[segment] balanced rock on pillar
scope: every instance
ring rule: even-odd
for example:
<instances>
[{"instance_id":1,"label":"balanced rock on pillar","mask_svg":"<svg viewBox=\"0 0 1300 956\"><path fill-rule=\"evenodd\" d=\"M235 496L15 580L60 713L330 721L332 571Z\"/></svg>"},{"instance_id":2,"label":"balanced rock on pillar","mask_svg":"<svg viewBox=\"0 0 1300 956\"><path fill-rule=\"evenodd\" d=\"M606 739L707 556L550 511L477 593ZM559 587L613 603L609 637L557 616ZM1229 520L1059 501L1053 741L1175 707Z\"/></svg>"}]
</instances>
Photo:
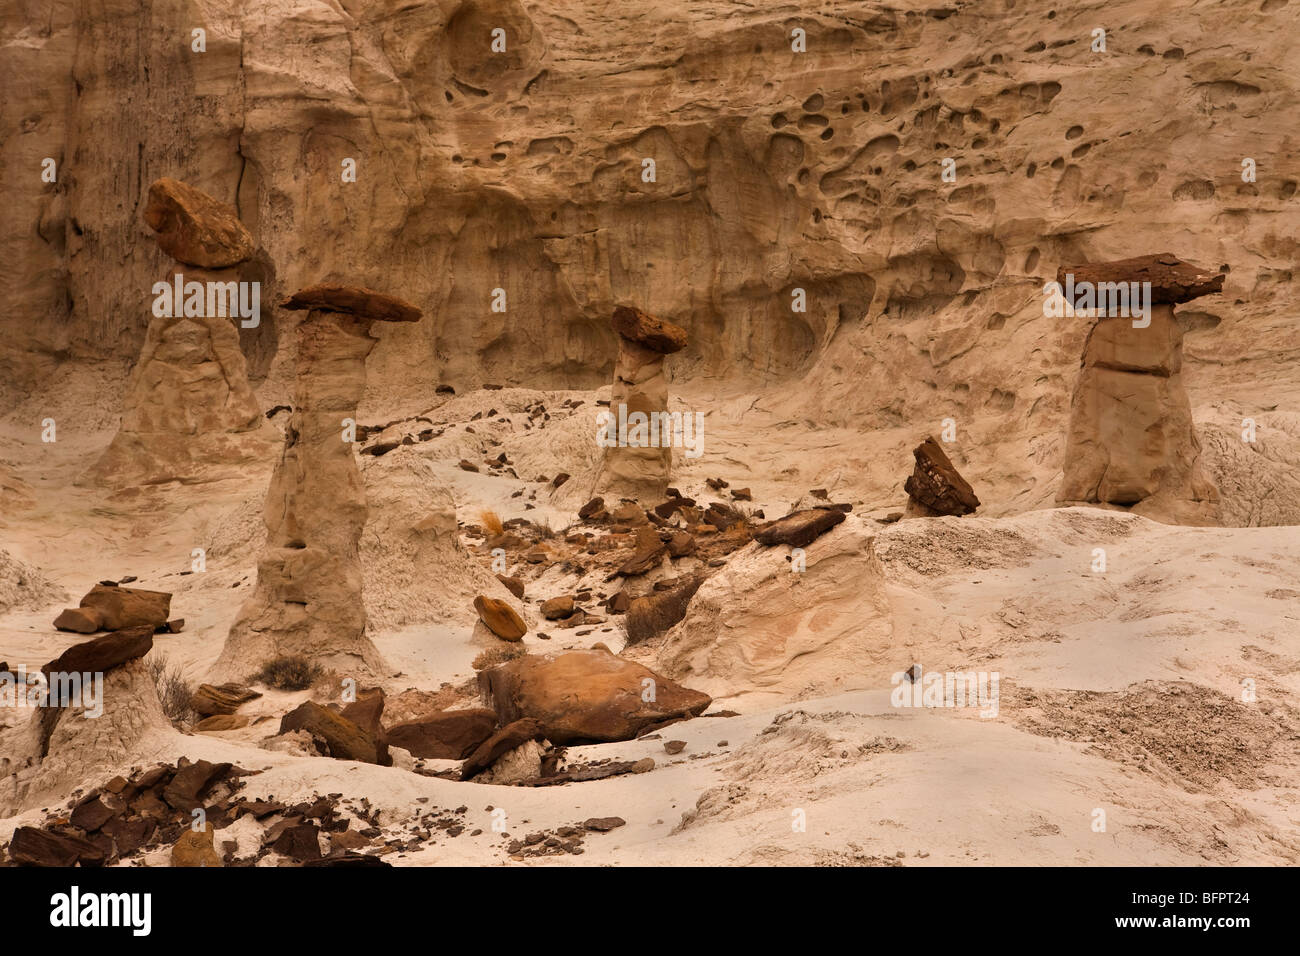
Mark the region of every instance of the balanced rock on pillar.
<instances>
[{"instance_id":1,"label":"balanced rock on pillar","mask_svg":"<svg viewBox=\"0 0 1300 956\"><path fill-rule=\"evenodd\" d=\"M1101 314L1086 338L1067 434L1062 483L1057 496L1058 505L1089 504L1123 507L1156 519L1191 524L1218 523L1218 490L1200 469L1200 443L1193 424L1190 404L1181 378L1183 329L1173 313L1173 305L1222 290L1224 275L1209 273L1166 253L1105 263L1060 268L1057 283L1073 285L1076 308L1096 308ZM1135 292L1150 282L1146 316L1118 315L1109 294L1120 283L1136 283ZM1081 299L1080 287L1095 296Z\"/></svg>"},{"instance_id":2,"label":"balanced rock on pillar","mask_svg":"<svg viewBox=\"0 0 1300 956\"><path fill-rule=\"evenodd\" d=\"M642 428L639 448L631 417L643 415L649 420L668 410L668 392L664 358L687 345L687 331L672 323L655 318L635 308L617 307L612 318L612 326L618 334L618 352L610 404L605 453L592 494L643 500L662 500L669 481L672 455L671 435L659 435L654 445L646 444L650 429ZM629 421L628 436L619 435L621 421ZM626 445L617 443L625 436L628 440Z\"/></svg>"},{"instance_id":3,"label":"balanced rock on pillar","mask_svg":"<svg viewBox=\"0 0 1300 956\"><path fill-rule=\"evenodd\" d=\"M276 432L266 421L251 388L235 322L241 321L241 308L255 316L260 306L252 283L241 284L236 266L253 256L255 244L231 207L180 181L164 178L152 184L143 219L156 232L159 248L190 269L169 272L154 288L154 308L142 351L129 379L120 428L110 445L79 483L121 487L170 481L199 482L229 477L237 466L263 459L275 447Z\"/></svg>"},{"instance_id":4,"label":"balanced rock on pillar","mask_svg":"<svg viewBox=\"0 0 1300 956\"><path fill-rule=\"evenodd\" d=\"M298 654L347 676L373 678L387 670L378 652L367 637L359 543L368 513L364 485L345 422L354 419L365 385L365 360L377 341L370 332L373 321L419 321L421 310L392 296L362 288L321 285L301 291L280 304L288 310L307 310L307 316L298 326L294 408L286 429L284 447L269 487L264 516L268 534L254 593L242 607L215 668L217 677L239 677L268 659Z\"/></svg>"}]
</instances>

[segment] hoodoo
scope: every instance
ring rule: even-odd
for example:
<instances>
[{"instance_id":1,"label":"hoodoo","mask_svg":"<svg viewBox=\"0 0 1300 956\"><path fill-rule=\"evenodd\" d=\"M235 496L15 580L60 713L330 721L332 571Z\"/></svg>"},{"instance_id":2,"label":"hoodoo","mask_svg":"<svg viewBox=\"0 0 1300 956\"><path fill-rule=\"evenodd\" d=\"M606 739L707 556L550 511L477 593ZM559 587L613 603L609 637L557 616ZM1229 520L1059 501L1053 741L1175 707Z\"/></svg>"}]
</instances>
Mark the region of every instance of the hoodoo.
<instances>
[{"instance_id":1,"label":"hoodoo","mask_svg":"<svg viewBox=\"0 0 1300 956\"><path fill-rule=\"evenodd\" d=\"M178 180L163 178L151 184L144 216L162 250L187 269L171 270L154 286L153 311L143 347L128 384L120 428L105 452L81 481L118 487L174 481L190 483L224 478L232 466L254 462L274 449L274 429L266 422L250 384L235 322L256 320L260 290L240 281L236 266L252 257L256 246L232 207Z\"/></svg>"},{"instance_id":2,"label":"hoodoo","mask_svg":"<svg viewBox=\"0 0 1300 956\"><path fill-rule=\"evenodd\" d=\"M665 357L686 347L688 335L683 328L630 307L619 307L613 312L612 325L618 336L618 351L609 411L608 439L594 493L613 498L624 497L647 501L663 498L670 476L672 453L672 428L667 426L668 392L665 368ZM622 435L620 422L629 422L628 435ZM645 424L638 425L643 415Z\"/></svg>"},{"instance_id":3,"label":"hoodoo","mask_svg":"<svg viewBox=\"0 0 1300 956\"><path fill-rule=\"evenodd\" d=\"M1057 282L1073 294L1067 305L1083 309L1094 307L1100 316L1086 338L1078 381L1074 392L1058 504L1099 504L1125 507L1154 518L1189 524L1217 523L1218 491L1199 466L1201 445L1194 428L1189 400L1181 378L1183 329L1173 313L1174 305L1221 291L1225 276L1206 272L1167 253L1103 263L1059 268ZM1119 288L1139 297L1138 308L1115 309L1112 291Z\"/></svg>"},{"instance_id":4,"label":"hoodoo","mask_svg":"<svg viewBox=\"0 0 1300 956\"><path fill-rule=\"evenodd\" d=\"M377 650L367 637L359 541L367 516L365 489L350 439L365 383L365 360L377 341L369 332L374 321L415 322L422 316L419 309L397 298L367 289L321 284L301 291L280 303L287 310L307 310L307 316L298 326L294 409L287 427L283 451L270 482L264 516L268 534L255 589L233 625L215 669L236 678L249 663L299 654L349 677L373 677L385 669Z\"/></svg>"}]
</instances>

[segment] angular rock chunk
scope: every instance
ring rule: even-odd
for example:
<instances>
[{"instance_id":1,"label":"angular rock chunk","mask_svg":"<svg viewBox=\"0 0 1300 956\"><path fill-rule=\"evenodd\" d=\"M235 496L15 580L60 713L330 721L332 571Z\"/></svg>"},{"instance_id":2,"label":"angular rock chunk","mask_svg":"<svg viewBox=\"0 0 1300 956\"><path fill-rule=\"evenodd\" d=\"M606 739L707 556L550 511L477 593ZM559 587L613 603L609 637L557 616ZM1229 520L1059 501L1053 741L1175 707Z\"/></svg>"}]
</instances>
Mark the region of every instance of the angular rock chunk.
<instances>
[{"instance_id":1,"label":"angular rock chunk","mask_svg":"<svg viewBox=\"0 0 1300 956\"><path fill-rule=\"evenodd\" d=\"M831 509L816 508L794 512L773 522L755 535L755 539L761 544L769 546L784 544L794 547L805 547L822 534L844 521L845 517L843 512Z\"/></svg>"},{"instance_id":2,"label":"angular rock chunk","mask_svg":"<svg viewBox=\"0 0 1300 956\"><path fill-rule=\"evenodd\" d=\"M461 780L467 780L490 768L499 758L528 742L544 736L541 725L538 721L530 718L524 718L509 723L480 744L465 761L461 770Z\"/></svg>"},{"instance_id":3,"label":"angular rock chunk","mask_svg":"<svg viewBox=\"0 0 1300 956\"><path fill-rule=\"evenodd\" d=\"M549 599L542 604L541 609L544 618L548 620L555 620L569 616L573 613L575 605L574 598L570 595L563 595Z\"/></svg>"},{"instance_id":4,"label":"angular rock chunk","mask_svg":"<svg viewBox=\"0 0 1300 956\"><path fill-rule=\"evenodd\" d=\"M103 613L97 608L89 607L65 608L54 621L53 626L59 630L88 634L103 629Z\"/></svg>"},{"instance_id":5,"label":"angular rock chunk","mask_svg":"<svg viewBox=\"0 0 1300 956\"><path fill-rule=\"evenodd\" d=\"M144 216L145 222L157 233L156 240L163 251L181 263L211 269L220 269L235 265L250 258L255 250L252 237L240 221L234 206L219 201L192 186L171 178L160 178L151 184Z\"/></svg>"},{"instance_id":6,"label":"angular rock chunk","mask_svg":"<svg viewBox=\"0 0 1300 956\"><path fill-rule=\"evenodd\" d=\"M912 502L922 507L912 511L924 515L963 515L972 513L979 507L980 502L970 485L961 477L938 443L930 436L914 450L915 465L914 472L906 481L904 487Z\"/></svg>"},{"instance_id":7,"label":"angular rock chunk","mask_svg":"<svg viewBox=\"0 0 1300 956\"><path fill-rule=\"evenodd\" d=\"M520 641L528 629L526 624L517 612L504 601L480 595L474 599L474 606L482 623L494 634L504 640L515 642Z\"/></svg>"},{"instance_id":8,"label":"angular rock chunk","mask_svg":"<svg viewBox=\"0 0 1300 956\"><path fill-rule=\"evenodd\" d=\"M389 744L406 750L417 758L448 759L464 759L493 734L497 724L496 712L485 708L472 708L463 710L445 711L394 724L386 729L386 739Z\"/></svg>"},{"instance_id":9,"label":"angular rock chunk","mask_svg":"<svg viewBox=\"0 0 1300 956\"><path fill-rule=\"evenodd\" d=\"M675 588L638 598L632 601L627 611L626 623L627 641L629 645L648 639L666 631L685 617L691 599L705 579L704 575L696 574Z\"/></svg>"},{"instance_id":10,"label":"angular rock chunk","mask_svg":"<svg viewBox=\"0 0 1300 956\"><path fill-rule=\"evenodd\" d=\"M479 673L479 689L505 725L528 716L538 720L545 738L561 746L583 741L631 740L646 726L702 713L711 704L711 697L685 687L638 664L619 658L605 650L574 650L551 655L528 655Z\"/></svg>"},{"instance_id":11,"label":"angular rock chunk","mask_svg":"<svg viewBox=\"0 0 1300 956\"><path fill-rule=\"evenodd\" d=\"M298 730L305 730L325 744L330 756L337 759L352 760L388 766L392 763L386 745L375 740L374 736L358 725L340 714L312 701L307 701L283 718L279 730L280 734Z\"/></svg>"}]
</instances>

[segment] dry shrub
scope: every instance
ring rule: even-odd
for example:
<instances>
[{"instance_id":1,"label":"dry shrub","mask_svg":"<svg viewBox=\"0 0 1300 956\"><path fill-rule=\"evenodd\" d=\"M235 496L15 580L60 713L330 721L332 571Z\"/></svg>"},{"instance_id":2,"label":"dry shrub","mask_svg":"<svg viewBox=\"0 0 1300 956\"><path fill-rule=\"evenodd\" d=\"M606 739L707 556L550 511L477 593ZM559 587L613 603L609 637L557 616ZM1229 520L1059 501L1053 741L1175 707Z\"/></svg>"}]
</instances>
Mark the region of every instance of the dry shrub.
<instances>
[{"instance_id":1,"label":"dry shrub","mask_svg":"<svg viewBox=\"0 0 1300 956\"><path fill-rule=\"evenodd\" d=\"M178 726L196 721L199 717L190 707L192 692L179 667L173 667L165 654L159 652L149 655L146 661L149 673L155 685L163 711L173 724Z\"/></svg>"},{"instance_id":2,"label":"dry shrub","mask_svg":"<svg viewBox=\"0 0 1300 956\"><path fill-rule=\"evenodd\" d=\"M511 644L501 647L495 647L482 651L472 662L473 669L477 671L486 669L527 655L527 650L522 644Z\"/></svg>"},{"instance_id":3,"label":"dry shrub","mask_svg":"<svg viewBox=\"0 0 1300 956\"><path fill-rule=\"evenodd\" d=\"M504 526L502 520L494 510L483 510L480 514L480 521L488 536L500 535L504 533Z\"/></svg>"},{"instance_id":4,"label":"dry shrub","mask_svg":"<svg viewBox=\"0 0 1300 956\"><path fill-rule=\"evenodd\" d=\"M262 683L269 687L281 690L297 691L309 689L322 675L322 669L301 656L286 656L264 662L260 670L250 679Z\"/></svg>"}]
</instances>

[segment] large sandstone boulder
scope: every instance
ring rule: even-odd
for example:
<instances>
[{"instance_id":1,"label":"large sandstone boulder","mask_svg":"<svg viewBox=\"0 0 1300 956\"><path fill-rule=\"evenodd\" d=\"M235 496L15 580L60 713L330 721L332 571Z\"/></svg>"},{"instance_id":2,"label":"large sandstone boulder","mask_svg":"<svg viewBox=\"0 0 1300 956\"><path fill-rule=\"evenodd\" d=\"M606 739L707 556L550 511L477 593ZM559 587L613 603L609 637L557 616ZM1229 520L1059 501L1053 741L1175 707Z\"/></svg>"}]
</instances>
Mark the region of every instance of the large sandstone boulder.
<instances>
[{"instance_id":1,"label":"large sandstone boulder","mask_svg":"<svg viewBox=\"0 0 1300 956\"><path fill-rule=\"evenodd\" d=\"M165 177L157 180L150 186L147 205L143 214L145 221L157 234L156 239L160 248L178 262L208 269L223 269L245 261L253 255L255 249L252 237L240 221L234 208L181 181Z\"/></svg>"},{"instance_id":2,"label":"large sandstone boulder","mask_svg":"<svg viewBox=\"0 0 1300 956\"><path fill-rule=\"evenodd\" d=\"M464 759L493 734L497 724L496 712L485 708L468 708L460 710L443 711L396 723L386 728L385 735L389 744L406 750L417 758Z\"/></svg>"},{"instance_id":3,"label":"large sandstone boulder","mask_svg":"<svg viewBox=\"0 0 1300 956\"><path fill-rule=\"evenodd\" d=\"M732 555L727 565L708 578L695 593L684 618L667 633L659 650L659 663L665 674L719 698L787 700L815 693L819 696L871 685L874 666L888 654L892 640L892 626L883 573L873 547L873 535L858 518L849 517L833 532L807 543L801 556L754 544Z\"/></svg>"},{"instance_id":4,"label":"large sandstone boulder","mask_svg":"<svg viewBox=\"0 0 1300 956\"><path fill-rule=\"evenodd\" d=\"M1057 279L1063 286L1069 273L1075 283L1151 283L1150 316L1137 322L1129 315L1100 315L1088 334L1072 403L1058 505L1093 504L1128 508L1147 517L1179 523L1218 523L1218 490L1205 474L1200 463L1201 444L1193 424L1190 404L1182 379L1184 329L1173 313L1172 305L1221 290L1224 275L1205 272L1167 253L1101 264L1061 267Z\"/></svg>"},{"instance_id":5,"label":"large sandstone boulder","mask_svg":"<svg viewBox=\"0 0 1300 956\"><path fill-rule=\"evenodd\" d=\"M534 718L541 727L541 735L555 744L566 745L581 742L629 740L644 728L667 721L697 716L709 706L712 698L602 649L569 651L548 655L528 655L479 673L479 690L496 712L503 726L525 718Z\"/></svg>"},{"instance_id":6,"label":"large sandstone boulder","mask_svg":"<svg viewBox=\"0 0 1300 956\"><path fill-rule=\"evenodd\" d=\"M336 711L312 701L307 701L281 719L279 733L284 734L296 731L306 731L323 744L329 756L344 760L352 760L389 766L392 762L385 742L377 738L376 734Z\"/></svg>"}]
</instances>

